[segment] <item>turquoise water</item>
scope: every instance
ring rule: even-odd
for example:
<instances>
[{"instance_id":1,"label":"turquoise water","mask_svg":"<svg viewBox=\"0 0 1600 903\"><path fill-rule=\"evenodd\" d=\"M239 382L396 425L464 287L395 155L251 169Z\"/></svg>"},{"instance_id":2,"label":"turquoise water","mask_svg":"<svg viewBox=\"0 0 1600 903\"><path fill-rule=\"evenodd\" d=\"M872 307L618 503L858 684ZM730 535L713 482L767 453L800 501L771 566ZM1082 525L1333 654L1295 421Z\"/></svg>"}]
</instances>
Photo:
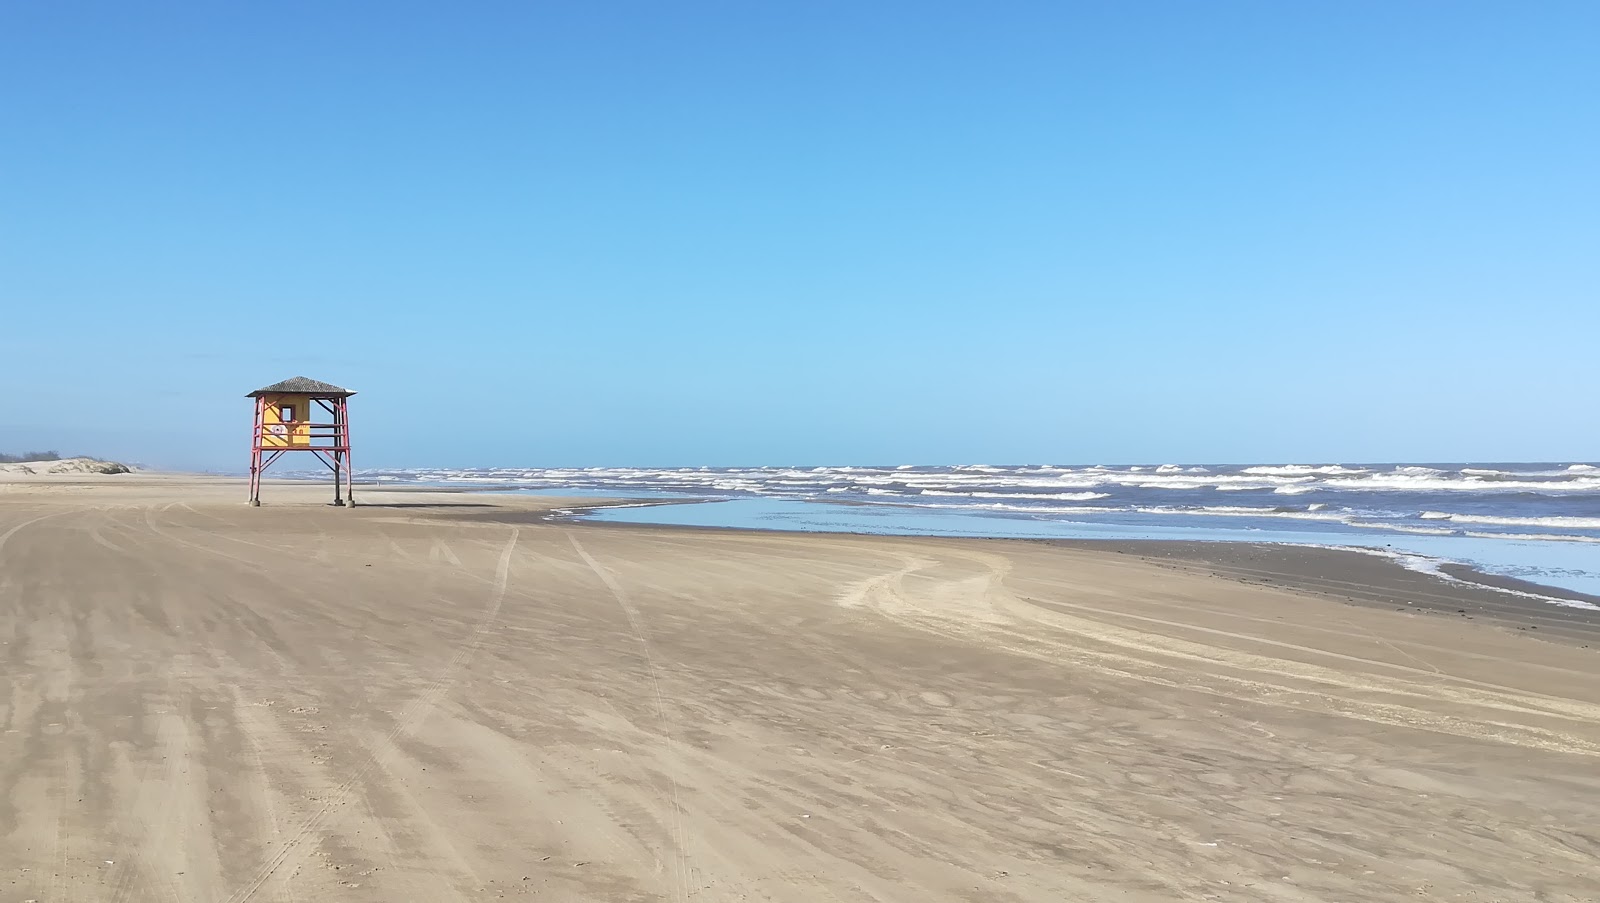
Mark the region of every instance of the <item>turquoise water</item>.
<instances>
[{"instance_id":1,"label":"turquoise water","mask_svg":"<svg viewBox=\"0 0 1600 903\"><path fill-rule=\"evenodd\" d=\"M1401 557L1404 564L1428 571L1436 562L1457 562L1482 571L1600 596L1600 544L1435 535L1374 535L1320 528L1320 524L1251 527L1211 524L1125 524L969 514L958 511L903 508L885 505L847 505L768 498L737 498L696 503L596 509L578 514L580 518L609 523L649 524L817 532L848 532L902 535L1099 540L1155 540L1283 543L1376 549Z\"/></svg>"}]
</instances>

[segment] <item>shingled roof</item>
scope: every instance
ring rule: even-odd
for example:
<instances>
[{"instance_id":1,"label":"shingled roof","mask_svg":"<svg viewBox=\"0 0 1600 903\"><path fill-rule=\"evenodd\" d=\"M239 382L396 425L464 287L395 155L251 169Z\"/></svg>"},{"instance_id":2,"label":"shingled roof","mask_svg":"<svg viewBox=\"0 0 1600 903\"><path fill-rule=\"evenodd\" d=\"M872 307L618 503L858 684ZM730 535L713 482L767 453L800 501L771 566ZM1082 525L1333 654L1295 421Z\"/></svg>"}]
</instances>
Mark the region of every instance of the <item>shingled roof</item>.
<instances>
[{"instance_id":1,"label":"shingled roof","mask_svg":"<svg viewBox=\"0 0 1600 903\"><path fill-rule=\"evenodd\" d=\"M263 395L284 394L296 394L327 398L351 397L355 392L324 382L300 376L296 376L251 392L245 397L258 397Z\"/></svg>"}]
</instances>

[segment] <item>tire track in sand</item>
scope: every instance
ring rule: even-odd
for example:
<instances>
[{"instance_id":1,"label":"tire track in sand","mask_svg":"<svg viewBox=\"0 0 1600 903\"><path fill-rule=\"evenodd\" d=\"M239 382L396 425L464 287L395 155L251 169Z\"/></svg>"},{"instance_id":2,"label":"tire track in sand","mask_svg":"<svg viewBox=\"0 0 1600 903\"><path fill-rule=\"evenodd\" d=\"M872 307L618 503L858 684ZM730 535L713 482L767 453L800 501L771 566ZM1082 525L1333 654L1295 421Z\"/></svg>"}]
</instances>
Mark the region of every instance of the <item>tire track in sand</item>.
<instances>
[{"instance_id":1,"label":"tire track in sand","mask_svg":"<svg viewBox=\"0 0 1600 903\"><path fill-rule=\"evenodd\" d=\"M676 759L675 748L677 744L666 712L665 695L661 686L659 670L655 662L642 617L614 576L600 565L584 548L574 533L568 531L567 536L576 553L607 588L624 613L634 637L641 649L653 691L654 705L661 734L667 745L669 754L662 770L670 785L670 802L678 863L676 889L678 899L685 900L690 896L687 833L684 826L680 787L675 775Z\"/></svg>"},{"instance_id":2,"label":"tire track in sand","mask_svg":"<svg viewBox=\"0 0 1600 903\"><path fill-rule=\"evenodd\" d=\"M397 739L413 735L428 718L439 701L453 685L459 673L476 653L499 615L507 593L510 566L520 533L520 528L513 528L498 560L495 582L490 602L476 627L439 676L405 709L395 725L350 777L338 785L323 805L296 828L273 857L266 861L243 887L227 898L227 903L243 903L253 898L278 870L295 858L302 857L306 838L323 825L334 810L349 799L356 785L398 754Z\"/></svg>"},{"instance_id":3,"label":"tire track in sand","mask_svg":"<svg viewBox=\"0 0 1600 903\"><path fill-rule=\"evenodd\" d=\"M1600 711L1588 703L1532 700L1517 692L1497 693L1448 684L1416 685L1263 654L1246 652L1119 626L1041 604L1038 600L1015 596L1003 585L1009 563L991 554L952 550L949 556L989 568L989 578L971 587L985 597L959 604L908 588L904 579L919 570L910 566L864 581L837 601L846 607L865 606L902 625L963 642L982 632L1008 652L1146 683L1289 708L1317 711L1369 722L1580 755L1600 756L1600 745L1564 731L1505 719L1509 716L1531 716L1589 723ZM1441 701L1478 707L1486 713L1471 718L1425 705ZM1375 693L1404 701L1391 703L1367 697ZM1118 612L1118 616L1163 623L1172 623ZM1384 662L1386 668L1416 671L1407 667ZM1335 656L1359 662L1369 661L1351 656Z\"/></svg>"},{"instance_id":4,"label":"tire track in sand","mask_svg":"<svg viewBox=\"0 0 1600 903\"><path fill-rule=\"evenodd\" d=\"M39 522L50 518L62 516L74 512L68 511L57 511L32 518L16 524L5 532L0 534L0 551L4 548L8 540L25 528Z\"/></svg>"}]
</instances>

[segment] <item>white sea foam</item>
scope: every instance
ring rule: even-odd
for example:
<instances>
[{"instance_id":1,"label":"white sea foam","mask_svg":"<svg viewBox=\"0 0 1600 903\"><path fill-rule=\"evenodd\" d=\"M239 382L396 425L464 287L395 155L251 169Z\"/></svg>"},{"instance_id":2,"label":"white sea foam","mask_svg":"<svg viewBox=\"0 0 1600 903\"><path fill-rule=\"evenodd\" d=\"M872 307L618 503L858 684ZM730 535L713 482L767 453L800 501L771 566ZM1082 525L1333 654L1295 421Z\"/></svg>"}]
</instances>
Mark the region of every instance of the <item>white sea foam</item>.
<instances>
[{"instance_id":1,"label":"white sea foam","mask_svg":"<svg viewBox=\"0 0 1600 903\"><path fill-rule=\"evenodd\" d=\"M1506 526L1536 526L1560 528L1600 530L1600 518L1589 518L1565 516L1531 517L1472 515L1433 511L1426 511L1419 514L1420 518L1427 520L1445 520L1453 523L1464 524Z\"/></svg>"},{"instance_id":2,"label":"white sea foam","mask_svg":"<svg viewBox=\"0 0 1600 903\"><path fill-rule=\"evenodd\" d=\"M1569 534L1505 533L1497 532L1472 531L1462 531L1463 536L1476 538L1512 541L1557 542L1600 543L1600 537Z\"/></svg>"},{"instance_id":3,"label":"white sea foam","mask_svg":"<svg viewBox=\"0 0 1600 903\"><path fill-rule=\"evenodd\" d=\"M1110 497L1109 493L1087 492L1053 493L1001 492L972 491L972 492L922 490L920 496L1011 499L1024 500L1036 499L1041 500L1054 500L1081 501L1101 499Z\"/></svg>"},{"instance_id":4,"label":"white sea foam","mask_svg":"<svg viewBox=\"0 0 1600 903\"><path fill-rule=\"evenodd\" d=\"M905 507L936 509L980 513L984 511L1029 513L1027 514L1070 514L1083 515L1121 512L1126 509L1089 506L1069 506L1021 505L998 502L973 504L959 504L924 502L905 502Z\"/></svg>"},{"instance_id":5,"label":"white sea foam","mask_svg":"<svg viewBox=\"0 0 1600 903\"><path fill-rule=\"evenodd\" d=\"M1600 479L1575 479L1562 481L1506 480L1466 479L1420 473L1392 473L1388 474L1375 474L1359 478L1336 478L1323 481L1320 486L1333 489L1345 489L1381 491L1436 492L1475 492L1482 493L1516 491L1543 493L1600 492Z\"/></svg>"},{"instance_id":6,"label":"white sea foam","mask_svg":"<svg viewBox=\"0 0 1600 903\"><path fill-rule=\"evenodd\" d=\"M1333 522L1347 522L1353 517L1351 513L1302 510L1290 510L1244 506L1206 506L1187 508L1164 507L1138 507L1132 510L1147 514L1201 516L1246 517L1276 518Z\"/></svg>"},{"instance_id":7,"label":"white sea foam","mask_svg":"<svg viewBox=\"0 0 1600 903\"><path fill-rule=\"evenodd\" d=\"M1326 474L1347 474L1368 473L1366 468L1348 468L1341 465L1312 465L1290 464L1288 465L1265 465L1242 468L1240 472L1245 474L1268 475L1285 475L1292 476Z\"/></svg>"},{"instance_id":8,"label":"white sea foam","mask_svg":"<svg viewBox=\"0 0 1600 903\"><path fill-rule=\"evenodd\" d=\"M1420 535L1448 536L1461 534L1462 531L1445 527L1428 527L1381 521L1367 521L1353 518L1346 522L1351 526Z\"/></svg>"}]
</instances>

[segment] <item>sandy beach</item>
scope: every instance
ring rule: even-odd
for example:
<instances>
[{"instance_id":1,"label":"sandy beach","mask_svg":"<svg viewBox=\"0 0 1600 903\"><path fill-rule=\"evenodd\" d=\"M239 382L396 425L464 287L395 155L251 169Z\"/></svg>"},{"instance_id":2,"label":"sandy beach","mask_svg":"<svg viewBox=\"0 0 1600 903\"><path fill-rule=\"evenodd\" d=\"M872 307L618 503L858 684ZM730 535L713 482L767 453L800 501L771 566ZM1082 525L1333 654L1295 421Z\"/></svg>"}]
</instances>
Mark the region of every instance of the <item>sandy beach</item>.
<instances>
[{"instance_id":1,"label":"sandy beach","mask_svg":"<svg viewBox=\"0 0 1600 903\"><path fill-rule=\"evenodd\" d=\"M1462 588L1356 553L1195 549L573 525L542 516L570 499L367 490L355 510L325 507L325 486L269 483L263 508L245 507L243 481L192 476L34 476L0 480L0 901L451 901L520 897L581 901L1389 901L1596 901L1600 886L1600 617L1482 588Z\"/></svg>"}]
</instances>

